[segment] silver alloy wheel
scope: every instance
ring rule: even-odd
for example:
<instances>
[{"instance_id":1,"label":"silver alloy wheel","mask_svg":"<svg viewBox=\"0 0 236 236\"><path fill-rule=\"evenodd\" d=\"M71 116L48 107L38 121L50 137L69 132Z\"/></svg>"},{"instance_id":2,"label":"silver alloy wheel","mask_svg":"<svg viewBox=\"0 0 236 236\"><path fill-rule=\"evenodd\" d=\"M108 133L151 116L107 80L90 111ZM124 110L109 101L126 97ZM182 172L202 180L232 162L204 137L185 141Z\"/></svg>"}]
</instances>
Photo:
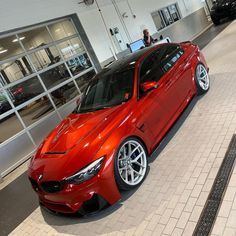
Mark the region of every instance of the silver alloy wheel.
<instances>
[{"instance_id":1,"label":"silver alloy wheel","mask_svg":"<svg viewBox=\"0 0 236 236\"><path fill-rule=\"evenodd\" d=\"M210 84L209 80L209 76L207 71L205 67L201 64L198 64L197 66L196 73L197 79L200 87L205 91L207 91L209 88L209 84Z\"/></svg>"},{"instance_id":2,"label":"silver alloy wheel","mask_svg":"<svg viewBox=\"0 0 236 236\"><path fill-rule=\"evenodd\" d=\"M147 168L147 164L146 153L142 145L138 142L134 140L129 140L123 144L120 149L118 155L118 169L120 176L125 183L131 186L134 186L138 184L142 181L145 176L145 175Z\"/></svg>"}]
</instances>

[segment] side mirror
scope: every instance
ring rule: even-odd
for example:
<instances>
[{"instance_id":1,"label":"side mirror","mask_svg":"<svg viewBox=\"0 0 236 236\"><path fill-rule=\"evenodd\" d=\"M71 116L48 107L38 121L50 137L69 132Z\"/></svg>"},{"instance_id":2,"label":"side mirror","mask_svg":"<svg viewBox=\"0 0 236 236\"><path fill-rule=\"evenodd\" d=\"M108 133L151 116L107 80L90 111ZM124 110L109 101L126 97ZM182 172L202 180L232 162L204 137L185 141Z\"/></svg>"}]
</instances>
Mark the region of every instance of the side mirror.
<instances>
[{"instance_id":1,"label":"side mirror","mask_svg":"<svg viewBox=\"0 0 236 236\"><path fill-rule=\"evenodd\" d=\"M146 93L152 90L157 88L159 86L158 83L158 82L153 81L151 82L145 82L141 84L141 87L144 93Z\"/></svg>"}]
</instances>

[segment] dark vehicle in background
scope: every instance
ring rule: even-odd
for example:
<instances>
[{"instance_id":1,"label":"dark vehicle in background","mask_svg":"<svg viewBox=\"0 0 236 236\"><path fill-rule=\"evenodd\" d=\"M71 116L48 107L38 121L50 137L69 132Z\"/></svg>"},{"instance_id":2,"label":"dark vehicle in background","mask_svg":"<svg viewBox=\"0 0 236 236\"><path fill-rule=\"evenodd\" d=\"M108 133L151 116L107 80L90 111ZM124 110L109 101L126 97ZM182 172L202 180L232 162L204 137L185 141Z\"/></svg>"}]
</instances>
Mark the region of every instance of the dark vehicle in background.
<instances>
[{"instance_id":1,"label":"dark vehicle in background","mask_svg":"<svg viewBox=\"0 0 236 236\"><path fill-rule=\"evenodd\" d=\"M7 102L7 98L4 96L5 95L0 92L0 115L7 111L11 109L11 107L8 101Z\"/></svg>"},{"instance_id":2,"label":"dark vehicle in background","mask_svg":"<svg viewBox=\"0 0 236 236\"><path fill-rule=\"evenodd\" d=\"M220 21L225 18L229 17L231 18L235 18L236 14L236 0L215 0L214 2L213 0L213 5L210 12L211 18L214 24L216 25L220 24Z\"/></svg>"}]
</instances>

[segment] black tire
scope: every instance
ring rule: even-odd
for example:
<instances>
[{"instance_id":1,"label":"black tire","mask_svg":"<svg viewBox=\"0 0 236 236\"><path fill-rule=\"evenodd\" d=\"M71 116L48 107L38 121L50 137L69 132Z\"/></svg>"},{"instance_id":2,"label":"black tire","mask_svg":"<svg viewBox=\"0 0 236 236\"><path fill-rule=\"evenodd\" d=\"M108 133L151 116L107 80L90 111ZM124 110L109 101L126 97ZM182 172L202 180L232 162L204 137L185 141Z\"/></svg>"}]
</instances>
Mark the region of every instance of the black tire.
<instances>
[{"instance_id":1,"label":"black tire","mask_svg":"<svg viewBox=\"0 0 236 236\"><path fill-rule=\"evenodd\" d=\"M219 25L220 23L220 19L216 17L212 16L211 17L212 21L214 24L215 25Z\"/></svg>"},{"instance_id":2,"label":"black tire","mask_svg":"<svg viewBox=\"0 0 236 236\"><path fill-rule=\"evenodd\" d=\"M115 178L117 185L120 190L130 190L137 187L138 186L143 182L146 176L148 167L147 156L147 152L145 147L141 141L134 137L131 137L122 142L117 151L115 159L114 168L114 172ZM126 160L126 164L123 163L124 167L130 166L128 168L139 170L136 168L140 168L139 172L142 172L143 174L140 178L140 180L136 183L138 184L129 184L125 181L123 176L123 172L120 173L121 164L122 162L120 159L122 156L121 152L123 151L121 150L127 151L127 146L125 145L129 145L130 142L134 148L136 144L137 150L127 159L134 160L140 154L143 160L145 168L145 171L143 167L142 171L141 169L142 168L134 163L129 164L128 165ZM131 177L132 177L130 174L130 181L132 181ZM128 171L127 169L123 171ZM142 150L143 154L141 154ZM134 171L133 174L135 174ZM139 147L137 146L140 145Z\"/></svg>"},{"instance_id":3,"label":"black tire","mask_svg":"<svg viewBox=\"0 0 236 236\"><path fill-rule=\"evenodd\" d=\"M208 71L202 63L200 63L196 66L195 71L195 81L197 89L197 95L201 95L206 93L209 90L210 86L210 82L209 78ZM206 80L207 80L205 84L199 79L200 75L207 75ZM199 69L203 70L202 71L202 73L199 73ZM207 74L204 74L205 73Z\"/></svg>"}]
</instances>

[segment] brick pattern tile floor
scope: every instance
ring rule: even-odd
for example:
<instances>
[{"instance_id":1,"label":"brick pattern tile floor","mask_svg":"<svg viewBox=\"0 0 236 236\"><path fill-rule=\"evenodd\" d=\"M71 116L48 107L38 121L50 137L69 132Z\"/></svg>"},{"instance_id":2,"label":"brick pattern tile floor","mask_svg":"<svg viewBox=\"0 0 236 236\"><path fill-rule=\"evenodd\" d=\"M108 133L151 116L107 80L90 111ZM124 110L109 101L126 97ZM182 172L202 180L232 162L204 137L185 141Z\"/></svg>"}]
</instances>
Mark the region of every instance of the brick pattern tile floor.
<instances>
[{"instance_id":1,"label":"brick pattern tile floor","mask_svg":"<svg viewBox=\"0 0 236 236\"><path fill-rule=\"evenodd\" d=\"M211 89L206 95L200 98L185 121L155 161L150 164L150 172L141 187L124 201L113 206L96 216L82 219L58 216L43 211L38 208L10 234L13 235L87 235L156 235L184 235L188 236L192 234L200 215L232 136L236 131L236 45L236 22L233 22L203 50L210 68L211 82ZM236 172L235 169L212 233L214 235L236 235Z\"/></svg>"}]
</instances>

